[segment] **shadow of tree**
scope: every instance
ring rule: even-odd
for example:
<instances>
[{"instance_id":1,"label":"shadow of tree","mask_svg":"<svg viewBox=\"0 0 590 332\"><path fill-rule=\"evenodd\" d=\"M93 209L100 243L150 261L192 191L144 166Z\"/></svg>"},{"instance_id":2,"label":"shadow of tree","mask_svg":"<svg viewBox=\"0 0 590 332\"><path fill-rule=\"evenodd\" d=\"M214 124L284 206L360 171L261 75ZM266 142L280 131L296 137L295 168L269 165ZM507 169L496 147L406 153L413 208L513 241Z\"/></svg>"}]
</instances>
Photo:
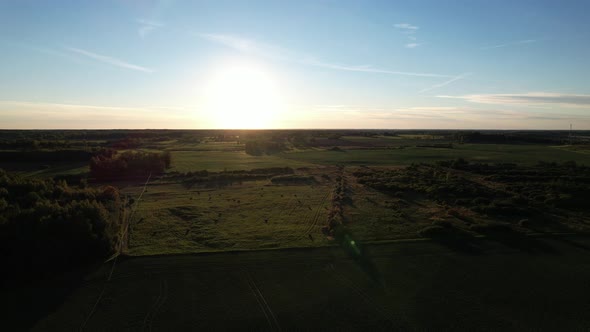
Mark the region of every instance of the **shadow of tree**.
<instances>
[{"instance_id":1,"label":"shadow of tree","mask_svg":"<svg viewBox=\"0 0 590 332\"><path fill-rule=\"evenodd\" d=\"M3 314L2 327L7 331L29 331L42 319L59 308L78 287L81 286L87 276L98 268L97 264L75 269L61 274L41 279L21 278L17 278L3 279L1 288L2 298L0 309Z\"/></svg>"}]
</instances>

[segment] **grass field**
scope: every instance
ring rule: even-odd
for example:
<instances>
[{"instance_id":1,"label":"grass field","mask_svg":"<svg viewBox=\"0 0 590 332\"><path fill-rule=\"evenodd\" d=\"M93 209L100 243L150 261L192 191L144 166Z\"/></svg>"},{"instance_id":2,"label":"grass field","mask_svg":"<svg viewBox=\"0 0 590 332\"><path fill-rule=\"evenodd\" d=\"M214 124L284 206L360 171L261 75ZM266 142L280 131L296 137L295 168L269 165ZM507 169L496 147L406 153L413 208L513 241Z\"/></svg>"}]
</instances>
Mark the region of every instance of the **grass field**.
<instances>
[{"instance_id":1,"label":"grass field","mask_svg":"<svg viewBox=\"0 0 590 332\"><path fill-rule=\"evenodd\" d=\"M321 234L320 229L325 223L331 191L331 183L325 180L314 185L274 185L265 180L233 185L219 188L207 188L199 187L189 189L178 183L165 184L155 183L149 186L140 203L132 229L128 253L134 255L211 251L260 249L267 248L321 246L329 243ZM136 194L142 187L130 187L123 190L124 193Z\"/></svg>"},{"instance_id":2,"label":"grass field","mask_svg":"<svg viewBox=\"0 0 590 332\"><path fill-rule=\"evenodd\" d=\"M285 167L290 167L294 168L311 166L311 162L301 161L283 158L275 155L266 156L251 156L242 151L172 151L173 167L169 170L183 172L199 170L217 171L230 170L248 170L256 168Z\"/></svg>"},{"instance_id":3,"label":"grass field","mask_svg":"<svg viewBox=\"0 0 590 332\"><path fill-rule=\"evenodd\" d=\"M172 167L151 177L148 185L138 178L98 183L90 180L90 186L112 185L119 188L121 195L133 200L128 237L122 255L83 277L73 276L66 280L50 280L33 287L9 289L6 293L10 320L35 330L223 330L239 328L249 330L577 330L590 327L587 315L590 268L586 259L590 246L587 235L590 225L585 201L577 199L587 194L590 170L573 164L536 165L539 161L590 165L590 156L586 145L494 144L458 144L446 149L447 140L432 135L366 136L322 136L312 145L269 155L247 155L241 143L182 139L143 141L140 150L147 152L171 151ZM0 162L32 178L88 173L88 164L57 160L51 164ZM353 258L337 245L345 243L365 254ZM434 164L459 158L489 165L453 162ZM520 166L491 164L512 162ZM408 168L411 163L429 163ZM337 150L330 144L341 142ZM559 236L578 233L577 237Z\"/></svg>"},{"instance_id":4,"label":"grass field","mask_svg":"<svg viewBox=\"0 0 590 332\"><path fill-rule=\"evenodd\" d=\"M267 180L245 182L223 187L198 187L188 188L182 184L157 181L148 186L137 209L130 237L128 255L146 255L164 253L207 252L214 251L323 246L334 244L321 233L321 227L327 224L333 186L337 168L309 168L298 173L316 175L317 183L312 185L276 185ZM415 238L420 229L431 224L432 218L446 213L442 207L432 201L422 197L395 198L359 184L351 174L352 169L344 173L349 185L352 204L345 206L344 214L349 230L362 241L370 241ZM122 193L137 197L144 186L135 185L123 188Z\"/></svg>"},{"instance_id":5,"label":"grass field","mask_svg":"<svg viewBox=\"0 0 590 332\"><path fill-rule=\"evenodd\" d=\"M297 161L317 164L368 165L407 165L412 163L429 162L459 158L463 158L466 160L493 163L508 163L535 164L540 161L553 161L562 162L572 160L582 164L590 165L590 155L571 151L553 146L533 145L472 144L471 144L455 145L453 149L441 148L431 148L409 147L401 149L367 149L334 151L314 150L281 154L281 157Z\"/></svg>"}]
</instances>

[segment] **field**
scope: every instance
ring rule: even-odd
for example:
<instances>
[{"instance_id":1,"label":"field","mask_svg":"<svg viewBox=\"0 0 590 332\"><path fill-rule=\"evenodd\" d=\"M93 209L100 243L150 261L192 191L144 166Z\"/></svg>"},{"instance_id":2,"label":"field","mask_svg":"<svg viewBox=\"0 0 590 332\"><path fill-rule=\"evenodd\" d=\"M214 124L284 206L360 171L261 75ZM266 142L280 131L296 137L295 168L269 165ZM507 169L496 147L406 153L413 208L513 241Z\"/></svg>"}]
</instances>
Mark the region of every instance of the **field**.
<instances>
[{"instance_id":1,"label":"field","mask_svg":"<svg viewBox=\"0 0 590 332\"><path fill-rule=\"evenodd\" d=\"M510 163L535 164L540 161L554 162L561 162L573 160L586 164L590 164L590 155L555 146L537 145L478 144L455 145L452 149L440 148L416 147L378 149L356 149L336 151L325 151L321 150L296 152L282 154L281 157L297 161L324 165L329 164L358 165L408 165L412 163L433 162L458 158L462 158L466 160L493 163Z\"/></svg>"},{"instance_id":2,"label":"field","mask_svg":"<svg viewBox=\"0 0 590 332\"><path fill-rule=\"evenodd\" d=\"M175 161L171 171L185 172L199 170L217 171L230 170L248 170L258 168L285 167L287 166L296 168L312 166L312 164L304 161L291 160L277 156L252 156L247 154L242 151L173 151L172 156Z\"/></svg>"},{"instance_id":3,"label":"field","mask_svg":"<svg viewBox=\"0 0 590 332\"><path fill-rule=\"evenodd\" d=\"M299 250L140 257L120 259L113 269L113 261L86 277L81 286L60 295L65 298L63 303L44 304L53 308L46 317L29 317L31 311L17 311L7 319L35 322L31 327L35 331L74 330L223 330L236 329L264 331L293 330L489 330L517 331L526 330L552 331L557 330L584 330L590 323L587 313L590 308L587 296L589 289L588 238L535 239L537 251L525 252L494 242L479 240L477 254L460 252L438 244L424 241L369 246L365 249L379 273L372 279L338 248L331 248ZM13 306L41 310L42 302L29 302L52 291L36 289L34 296L22 298L22 293L7 292L7 299L17 298Z\"/></svg>"},{"instance_id":4,"label":"field","mask_svg":"<svg viewBox=\"0 0 590 332\"><path fill-rule=\"evenodd\" d=\"M89 207L88 218L107 219L106 209L122 218L110 226L118 231L104 235L112 250L88 270L61 274L26 289L48 295L37 307L8 292L15 303L36 308L22 317L37 330L160 330L213 329L288 330L307 329L330 330L451 329L467 330L578 329L589 326L581 308L590 309L582 294L587 293L588 266L583 259L589 250L590 212L586 202L590 194L590 156L585 133L574 145L563 132L495 132L407 131L375 132L355 131L100 131L80 133L0 132L0 157L0 167L8 170L12 180L0 173L0 186L11 184L11 192L0 187L0 209L47 227L43 210L52 206L66 216L76 215L67 208L67 200L101 198L105 207ZM92 240L100 236L101 227L89 221L86 228L73 228L73 232L95 231ZM559 307L549 318L539 314L557 302ZM41 197L31 187L44 191Z\"/></svg>"},{"instance_id":5,"label":"field","mask_svg":"<svg viewBox=\"0 0 590 332\"><path fill-rule=\"evenodd\" d=\"M137 214L138 221L132 227L129 254L135 255L169 253L255 249L327 245L327 240L320 235L320 229L325 223L325 216L329 207L330 183L317 183L312 186L294 185L273 185L268 181L254 181L220 188L187 188L180 184L155 184L148 186L148 190L144 195ZM123 189L123 193L134 193L137 187Z\"/></svg>"},{"instance_id":6,"label":"field","mask_svg":"<svg viewBox=\"0 0 590 332\"><path fill-rule=\"evenodd\" d=\"M141 137L141 133L130 132L113 141L102 138L121 133L98 132L93 140L57 141L73 150L91 144L99 147L111 145L120 147L119 153L142 151L147 153L170 152L172 163L164 174L151 178L140 200L135 203L125 254L142 255L326 246L334 243L321 232L333 207L335 178L340 175L347 180L346 194L350 204L342 207L347 230L363 241L382 241L417 237L420 231L436 222L448 221L461 229L473 224L507 220L477 215L461 206L445 203L416 191L403 194L388 192L362 184L354 174L362 170L374 172L401 169L412 164L430 164L459 159L474 163L503 164L510 163L531 167L542 161L562 163L568 161L590 165L590 157L584 144L573 145L520 143L516 144L481 143L457 142L456 133L434 132L402 132L392 135L365 133L301 132L226 132L222 136L210 131L199 136L190 132L150 132L145 139L127 137ZM194 185L186 185L187 174L205 170L219 175L288 166L298 175L312 177L313 183L277 184L271 181L273 174L252 180L218 184L210 180ZM2 160L0 167L19 171L28 177L88 177L89 167L83 162L48 161L44 162L26 162L34 152L26 149L21 161ZM557 224L532 230L517 225L518 220L512 221L513 226L524 232L549 231L576 231L586 229L587 220L578 214L564 213L556 217L570 226ZM244 150L249 139L259 141L268 136L284 141L286 149L276 153L248 154ZM127 198L136 199L144 190L145 178L112 182ZM453 174L473 184L500 185L484 181L485 175L454 171ZM537 138L539 133L525 133L513 139L523 140ZM471 218L468 224L460 218Z\"/></svg>"}]
</instances>

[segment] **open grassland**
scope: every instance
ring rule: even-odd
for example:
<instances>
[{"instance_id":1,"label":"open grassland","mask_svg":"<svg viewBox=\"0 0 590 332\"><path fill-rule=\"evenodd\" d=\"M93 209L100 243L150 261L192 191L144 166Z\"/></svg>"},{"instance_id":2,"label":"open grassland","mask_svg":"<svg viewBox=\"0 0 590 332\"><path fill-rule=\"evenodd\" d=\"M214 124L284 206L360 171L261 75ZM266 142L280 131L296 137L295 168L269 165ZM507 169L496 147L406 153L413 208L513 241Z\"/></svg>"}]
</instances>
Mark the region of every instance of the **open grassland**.
<instances>
[{"instance_id":1,"label":"open grassland","mask_svg":"<svg viewBox=\"0 0 590 332\"><path fill-rule=\"evenodd\" d=\"M15 169L31 177L83 174L59 179L61 193L76 193L76 188L117 186L130 227L120 243L124 252L92 274L45 282L31 287L6 287L7 325L41 330L310 330L581 330L589 326L589 266L588 262L590 219L586 199L589 195L590 169L590 156L586 145L512 144L459 144L435 135L414 134L378 136L317 134L313 145L304 145L306 137L284 138L285 149L246 154L245 143L213 140L220 136L167 138L154 136L150 139L123 142L101 165L117 165L107 169L119 177L93 179L86 162L54 159L13 164ZM171 168L144 152L143 159L121 158L125 151L143 151L171 157ZM38 198L22 185L24 198L33 202ZM4 196L16 190L0 191L0 204ZM142 167L154 161L159 168ZM141 160L132 167L125 160ZM259 144L260 149L277 146ZM0 167L12 161L1 160Z\"/></svg>"},{"instance_id":2,"label":"open grassland","mask_svg":"<svg viewBox=\"0 0 590 332\"><path fill-rule=\"evenodd\" d=\"M324 226L329 205L331 192L331 181L323 179L312 185L274 185L269 180L244 182L240 184L216 188L198 187L189 188L179 183L156 183L149 185L140 202L132 227L128 254L137 255L190 252L317 246L329 244L319 229ZM136 194L143 189L139 185L123 189L123 193Z\"/></svg>"},{"instance_id":3,"label":"open grassland","mask_svg":"<svg viewBox=\"0 0 590 332\"><path fill-rule=\"evenodd\" d=\"M491 163L506 163L535 164L540 161L551 162L562 162L572 160L582 164L590 165L590 155L552 146L538 145L475 144L474 144L457 144L452 148L440 148L414 147L383 149L354 149L337 151L325 150L311 150L281 154L281 157L301 162L329 165L339 164L346 165L408 165L412 163L431 162L460 158L467 160Z\"/></svg>"},{"instance_id":4,"label":"open grassland","mask_svg":"<svg viewBox=\"0 0 590 332\"><path fill-rule=\"evenodd\" d=\"M169 170L183 172L199 170L217 171L230 170L248 170L256 168L285 167L291 167L293 168L311 166L309 162L283 158L275 155L253 156L249 155L242 151L172 151L173 167Z\"/></svg>"},{"instance_id":5,"label":"open grassland","mask_svg":"<svg viewBox=\"0 0 590 332\"><path fill-rule=\"evenodd\" d=\"M318 182L311 185L276 185L269 180L249 181L228 186L197 186L189 188L181 183L157 181L147 186L147 190L143 195L132 223L128 254L133 255L145 255L163 253L175 253L322 246L335 244L321 232L321 227L326 226L333 198L334 180L339 173L335 167L298 169L298 173L313 176ZM355 177L350 174L355 168L343 172L349 185L346 190L352 202L344 206L344 215L347 228L358 240L371 241L416 238L419 230L431 224L434 216L446 214L445 209L434 202L418 195L406 195L405 199L394 197L357 183ZM137 197L143 189L143 185L133 185L123 189L122 193Z\"/></svg>"},{"instance_id":6,"label":"open grassland","mask_svg":"<svg viewBox=\"0 0 590 332\"><path fill-rule=\"evenodd\" d=\"M358 241L367 242L414 238L427 235L424 231L452 231L469 239L487 232L501 222L502 227L500 236L519 238L528 233L545 232L587 232L590 228L590 221L580 208L579 197L571 194L583 190L568 178L576 174L581 182L588 182L587 169L564 166L524 166L493 169L483 173L476 170L425 165L417 167L319 167L298 169L296 174L315 178L316 183L287 185L274 183L269 179L258 179L254 181L235 181L231 184L199 183L191 186L186 182L164 178L150 183L138 204L137 212L132 221L128 253L132 255L303 247L332 245L336 243L322 232L322 227L329 225L330 213L334 207L334 191L339 175L345 179L344 198L341 204L343 225ZM143 185L132 185L123 189L122 193L137 197L143 189ZM559 183L551 182L556 172L565 176ZM489 177L489 172L503 174L501 178ZM463 167L480 167L474 163Z\"/></svg>"}]
</instances>

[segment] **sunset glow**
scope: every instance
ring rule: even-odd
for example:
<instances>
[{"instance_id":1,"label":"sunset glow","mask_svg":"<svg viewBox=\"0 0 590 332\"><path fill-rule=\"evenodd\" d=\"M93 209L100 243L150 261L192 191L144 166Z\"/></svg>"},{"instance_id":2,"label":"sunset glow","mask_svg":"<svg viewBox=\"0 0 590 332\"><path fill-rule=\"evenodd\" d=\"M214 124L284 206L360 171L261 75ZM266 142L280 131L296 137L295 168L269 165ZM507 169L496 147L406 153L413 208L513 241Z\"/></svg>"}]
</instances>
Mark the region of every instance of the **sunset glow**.
<instances>
[{"instance_id":1,"label":"sunset glow","mask_svg":"<svg viewBox=\"0 0 590 332\"><path fill-rule=\"evenodd\" d=\"M209 117L215 127L237 129L235 128L252 129L273 127L283 107L278 89L275 82L269 74L256 66L239 64L241 65L228 65L222 68L214 74L205 90L203 112Z\"/></svg>"}]
</instances>

